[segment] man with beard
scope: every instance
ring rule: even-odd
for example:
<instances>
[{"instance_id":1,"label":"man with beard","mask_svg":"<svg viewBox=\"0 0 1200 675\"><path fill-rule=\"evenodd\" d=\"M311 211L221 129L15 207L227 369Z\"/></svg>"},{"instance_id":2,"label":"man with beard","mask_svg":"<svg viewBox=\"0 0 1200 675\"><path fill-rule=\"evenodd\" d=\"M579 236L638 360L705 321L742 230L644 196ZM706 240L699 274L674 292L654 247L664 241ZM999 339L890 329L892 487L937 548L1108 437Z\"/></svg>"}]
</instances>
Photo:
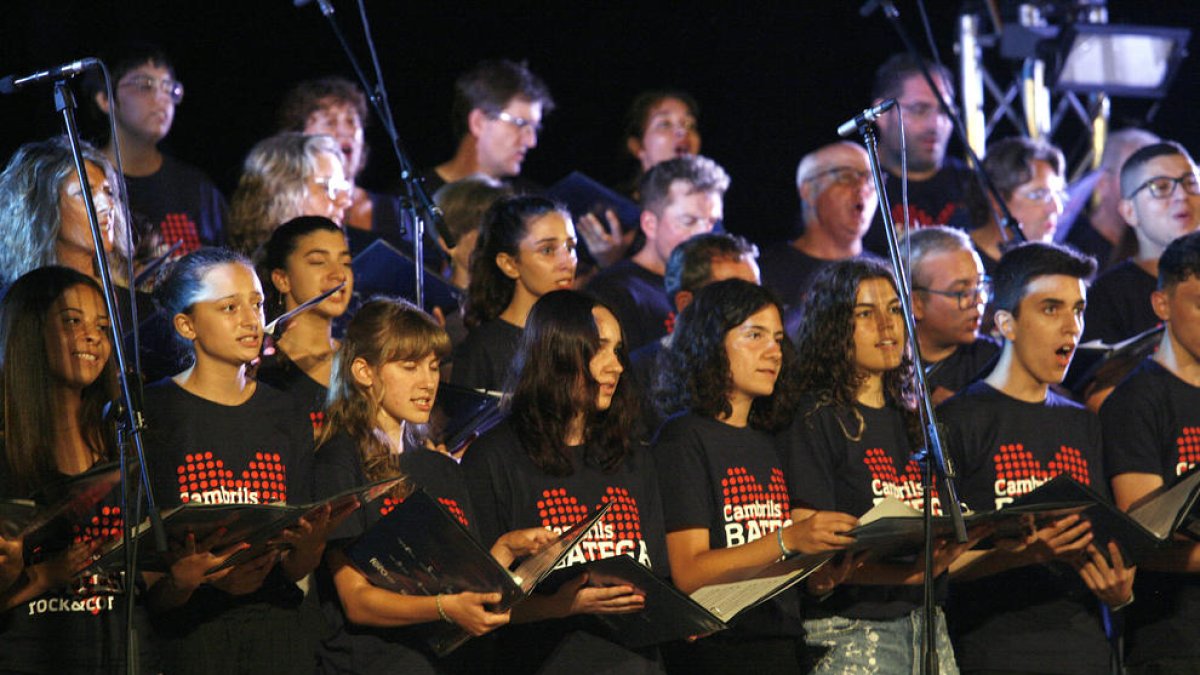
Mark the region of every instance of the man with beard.
<instances>
[{"instance_id":1,"label":"man with beard","mask_svg":"<svg viewBox=\"0 0 1200 675\"><path fill-rule=\"evenodd\" d=\"M913 228L944 224L966 231L974 227L964 198L974 177L961 160L946 157L946 148L952 128L952 120L941 111L935 93L923 77L919 63L907 54L897 54L888 59L877 71L872 93L875 105L891 97L896 99L904 117L903 131L907 147L909 214ZM884 170L885 184L895 223L899 228L905 219L901 199L901 128L898 112L892 111L878 119L880 162ZM926 62L942 98L953 107L954 91L950 72L937 64ZM872 252L887 256L886 240L879 217L864 238L864 247Z\"/></svg>"}]
</instances>

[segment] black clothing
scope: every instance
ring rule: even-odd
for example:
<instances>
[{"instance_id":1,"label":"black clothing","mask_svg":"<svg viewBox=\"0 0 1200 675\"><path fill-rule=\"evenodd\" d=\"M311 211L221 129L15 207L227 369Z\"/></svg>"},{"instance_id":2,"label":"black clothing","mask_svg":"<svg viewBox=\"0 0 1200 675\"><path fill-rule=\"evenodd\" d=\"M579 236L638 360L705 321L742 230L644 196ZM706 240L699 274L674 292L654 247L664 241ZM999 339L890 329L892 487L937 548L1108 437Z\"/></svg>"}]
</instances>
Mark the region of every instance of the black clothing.
<instances>
[{"instance_id":1,"label":"black clothing","mask_svg":"<svg viewBox=\"0 0 1200 675\"><path fill-rule=\"evenodd\" d=\"M1151 359L1146 359L1110 395L1099 412L1104 432L1105 467L1109 478L1128 473L1160 475L1166 485L1171 485L1200 459L1200 388L1191 386ZM1127 611L1127 663L1132 665L1167 659L1185 659L1194 664L1200 663L1200 645L1195 638L1195 629L1200 623L1200 578L1195 574L1160 572L1139 568L1135 582L1136 601Z\"/></svg>"},{"instance_id":2,"label":"black clothing","mask_svg":"<svg viewBox=\"0 0 1200 675\"><path fill-rule=\"evenodd\" d=\"M925 364L925 372L928 387L931 393L940 387L951 392L957 392L978 379L987 375L996 362L1001 351L1001 345L992 338L980 335L971 345L959 345L951 355L940 361Z\"/></svg>"},{"instance_id":3,"label":"black clothing","mask_svg":"<svg viewBox=\"0 0 1200 675\"><path fill-rule=\"evenodd\" d=\"M861 516L885 497L897 498L918 510L924 506L920 464L912 457L903 411L890 405L877 409L855 403L853 410L831 406L818 407L813 395L806 395L798 407L795 421L778 439L778 446L788 483L791 506L836 511ZM807 609L807 619L835 616L855 619L888 620L903 617L921 607L922 587L840 584L828 599ZM935 513L940 513L935 490L933 496Z\"/></svg>"},{"instance_id":4,"label":"black clothing","mask_svg":"<svg viewBox=\"0 0 1200 675\"><path fill-rule=\"evenodd\" d=\"M661 503L654 468L648 452L638 447L610 474L584 461L584 446L563 448L571 456L573 473L562 476L549 475L532 462L508 420L474 442L464 457L463 465L485 545L495 541L503 532L530 527L544 527L561 532L609 501L614 507L589 536L559 565L565 567L616 555L629 555L663 578L669 574ZM593 617L581 616L508 627L499 632L498 672L623 672L660 672L662 667L656 648L632 650L608 640L592 623Z\"/></svg>"},{"instance_id":5,"label":"black clothing","mask_svg":"<svg viewBox=\"0 0 1200 675\"><path fill-rule=\"evenodd\" d=\"M586 290L606 303L614 312L622 328L626 351L630 352L669 333L674 317L675 308L672 300L666 295L663 276L650 271L637 264L631 259L624 259L602 270L588 283Z\"/></svg>"},{"instance_id":6,"label":"black clothing","mask_svg":"<svg viewBox=\"0 0 1200 675\"><path fill-rule=\"evenodd\" d=\"M237 406L222 405L191 394L168 379L146 387L145 403L147 467L159 507L168 508L183 503L264 503L280 501L303 504L311 501L311 473L313 442L311 422L290 397L260 382L249 400ZM236 597L207 584L198 588L184 605L159 614L154 622L164 639L165 672L202 672L211 668L236 670L244 664L257 663L274 673L310 672L315 662L313 651L302 645L311 645L312 629L301 609L302 593L295 583L288 581L277 563L258 590ZM268 652L272 645L253 641L262 634L293 642L292 649Z\"/></svg>"},{"instance_id":7,"label":"black clothing","mask_svg":"<svg viewBox=\"0 0 1200 675\"><path fill-rule=\"evenodd\" d=\"M1012 569L974 581L953 583L948 623L956 646L956 657L962 670L983 669L1089 674L1106 672L1110 657L1099 601L1071 567L1057 563ZM941 406L938 417L945 427L945 444L958 466L960 498L975 511L995 511L1062 472L1107 496L1102 468L1099 419L1081 406L1049 391L1043 403L1029 403L1012 398L979 381Z\"/></svg>"},{"instance_id":8,"label":"black clothing","mask_svg":"<svg viewBox=\"0 0 1200 675\"><path fill-rule=\"evenodd\" d=\"M312 426L314 437L320 432L323 425L325 404L328 388L312 379L283 352L276 347L275 353L262 357L256 373L256 379L292 397L295 401L297 406L307 414Z\"/></svg>"},{"instance_id":9,"label":"black clothing","mask_svg":"<svg viewBox=\"0 0 1200 675\"><path fill-rule=\"evenodd\" d=\"M323 614L329 628L318 650L318 671L324 673L468 673L481 666L469 657L480 657L478 637L444 659L439 659L428 646L432 624L387 628L354 625L347 620L328 566L323 564L317 571L317 587ZM440 503L475 534L474 517L464 479L457 463L446 455L421 448L408 448L398 456L398 469L414 490L419 487ZM368 483L354 440L343 432L335 435L320 447L314 464L315 490L319 499ZM390 496L385 496L353 513L331 536L328 547L332 550L345 546L370 528L400 502Z\"/></svg>"},{"instance_id":10,"label":"black clothing","mask_svg":"<svg viewBox=\"0 0 1200 675\"><path fill-rule=\"evenodd\" d=\"M946 157L940 170L930 179L923 181L909 181L908 188L910 222L914 229L936 225L945 225L969 232L983 223L972 223L972 216L966 202L969 191L974 189L975 175L962 161L952 157ZM884 170L885 187L892 209L893 219L898 230L903 228L904 217L900 179L889 172ZM886 258L888 251L881 215L877 214L869 230L863 239L865 249Z\"/></svg>"},{"instance_id":11,"label":"black clothing","mask_svg":"<svg viewBox=\"0 0 1200 675\"><path fill-rule=\"evenodd\" d=\"M155 173L145 177L125 176L131 215L136 222L144 222L161 236L161 248L164 253L175 241L182 241L182 245L172 258L181 257L203 246L222 246L225 242L225 226L228 208L225 200L214 184L200 169L165 154L162 165Z\"/></svg>"},{"instance_id":12,"label":"black clothing","mask_svg":"<svg viewBox=\"0 0 1200 675\"><path fill-rule=\"evenodd\" d=\"M503 391L516 354L523 329L499 318L482 323L470 330L466 338L453 353L452 384L492 391Z\"/></svg>"},{"instance_id":13,"label":"black clothing","mask_svg":"<svg viewBox=\"0 0 1200 675\"><path fill-rule=\"evenodd\" d=\"M1151 308L1150 296L1157 287L1157 279L1129 259L1113 267L1097 278L1088 291L1084 330L1082 342L1098 339L1110 344L1126 339L1156 326L1160 321Z\"/></svg>"}]
</instances>

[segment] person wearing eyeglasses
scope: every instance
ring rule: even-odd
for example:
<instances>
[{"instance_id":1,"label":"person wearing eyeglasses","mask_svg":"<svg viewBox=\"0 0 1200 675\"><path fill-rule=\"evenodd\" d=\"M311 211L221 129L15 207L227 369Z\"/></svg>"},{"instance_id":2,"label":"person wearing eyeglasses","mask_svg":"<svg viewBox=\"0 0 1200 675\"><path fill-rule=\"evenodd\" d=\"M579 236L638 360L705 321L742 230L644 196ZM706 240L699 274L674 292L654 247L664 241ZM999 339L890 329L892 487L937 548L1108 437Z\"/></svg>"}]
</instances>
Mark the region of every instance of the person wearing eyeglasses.
<instances>
[{"instance_id":1,"label":"person wearing eyeglasses","mask_svg":"<svg viewBox=\"0 0 1200 675\"><path fill-rule=\"evenodd\" d=\"M224 245L228 206L224 197L209 177L200 169L163 153L157 146L170 132L177 107L183 101L184 85L178 80L172 63L162 50L152 45L128 44L113 50L105 59L112 76L115 100L110 102L106 89L95 70L90 73L84 85L102 116L115 114L116 138L108 138L106 119L102 151L113 163L119 145L131 214L142 238L138 251L139 257L148 259L166 252L177 241L182 243L172 256L179 257L205 245L214 246Z\"/></svg>"},{"instance_id":2,"label":"person wearing eyeglasses","mask_svg":"<svg viewBox=\"0 0 1200 675\"><path fill-rule=\"evenodd\" d=\"M901 228L905 219L901 196L901 177L904 172L903 158L907 158L909 218L913 227L945 225L968 231L975 226L966 198L975 177L961 160L945 155L953 126L950 117L941 112L936 95L924 78L919 63L905 52L892 56L878 68L872 90L873 105L893 97L897 100L899 111L893 109L878 120L880 162L884 172L884 181L896 227ZM952 108L954 104L953 75L943 66L927 61L926 65L931 73L941 95ZM887 257L887 246L881 217L876 219L863 241L866 250ZM903 132L906 151L902 153L901 136ZM903 112L903 126L899 121Z\"/></svg>"},{"instance_id":3,"label":"person wearing eyeglasses","mask_svg":"<svg viewBox=\"0 0 1200 675\"><path fill-rule=\"evenodd\" d=\"M540 191L536 185L519 179L522 165L529 151L536 147L543 117L556 107L548 87L524 62L499 60L481 62L475 68L459 77L455 84L455 93L451 114L458 145L455 154L446 162L419 172L430 195L444 185L478 173L503 181L520 193Z\"/></svg>"},{"instance_id":4,"label":"person wearing eyeglasses","mask_svg":"<svg viewBox=\"0 0 1200 675\"><path fill-rule=\"evenodd\" d=\"M968 236L961 231L942 226L935 226L914 231L901 240L900 247L911 260L910 276L914 292L912 296L917 336L929 391L936 405L978 379L980 374L989 371L1000 351L1000 346L995 340L979 333L985 308L991 297L991 279L983 273L983 265Z\"/></svg>"},{"instance_id":5,"label":"person wearing eyeglasses","mask_svg":"<svg viewBox=\"0 0 1200 675\"><path fill-rule=\"evenodd\" d=\"M704 156L683 156L658 163L645 174L640 183L641 204L640 227L646 242L636 253L602 270L587 284L587 290L613 308L625 332L626 348L632 351L669 333L674 316L674 303L665 290L664 276L670 255L679 244L693 236L713 231L723 219L723 196L729 185L729 176L719 164Z\"/></svg>"},{"instance_id":6,"label":"person wearing eyeglasses","mask_svg":"<svg viewBox=\"0 0 1200 675\"><path fill-rule=\"evenodd\" d=\"M284 132L261 141L252 148L243 165L243 171L232 199L229 238L231 247L252 256L280 224L300 216L321 216L342 225L353 186L345 173L339 146L331 136Z\"/></svg>"},{"instance_id":7,"label":"person wearing eyeglasses","mask_svg":"<svg viewBox=\"0 0 1200 675\"><path fill-rule=\"evenodd\" d=\"M795 239L766 248L760 262L764 286L772 290L783 301L785 309L785 329L789 335L794 335L805 296L817 273L834 262L863 255L863 239L876 213L878 201L870 173L866 151L856 142L839 142L824 146L804 156L797 167L796 183L801 203L802 234Z\"/></svg>"},{"instance_id":8,"label":"person wearing eyeglasses","mask_svg":"<svg viewBox=\"0 0 1200 675\"><path fill-rule=\"evenodd\" d=\"M1052 242L1067 197L1065 187L1065 159L1060 149L1042 140L1036 140L1025 137L1011 137L1000 140L989 147L982 164L1027 241ZM973 190L972 197L978 218L983 225L971 231L970 235L981 258L986 272L992 272L1006 248L1012 244L1010 233L1002 231L978 190Z\"/></svg>"},{"instance_id":9,"label":"person wearing eyeglasses","mask_svg":"<svg viewBox=\"0 0 1200 675\"><path fill-rule=\"evenodd\" d=\"M1094 282L1090 293L1084 341L1099 339L1107 343L1114 343L1138 334L1159 324L1150 299L1157 286L1158 260L1171 241L1200 227L1200 183L1197 176L1197 167L1188 151L1177 142L1167 141L1145 147L1132 154L1122 167L1120 212L1133 229L1137 239L1137 253L1133 258L1113 267Z\"/></svg>"}]
</instances>

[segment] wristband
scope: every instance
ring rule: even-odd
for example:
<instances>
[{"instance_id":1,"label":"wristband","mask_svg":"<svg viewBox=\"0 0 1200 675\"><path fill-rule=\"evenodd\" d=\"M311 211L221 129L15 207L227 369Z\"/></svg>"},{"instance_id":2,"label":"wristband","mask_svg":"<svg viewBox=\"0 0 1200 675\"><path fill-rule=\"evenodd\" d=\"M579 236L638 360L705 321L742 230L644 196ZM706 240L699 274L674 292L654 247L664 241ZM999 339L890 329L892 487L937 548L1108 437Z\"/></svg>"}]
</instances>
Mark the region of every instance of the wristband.
<instances>
[{"instance_id":1,"label":"wristband","mask_svg":"<svg viewBox=\"0 0 1200 675\"><path fill-rule=\"evenodd\" d=\"M783 528L781 527L776 530L776 538L779 549L781 553L781 558L786 558L796 553L795 552L787 548L783 539Z\"/></svg>"},{"instance_id":2,"label":"wristband","mask_svg":"<svg viewBox=\"0 0 1200 675\"><path fill-rule=\"evenodd\" d=\"M455 622L448 616L443 607L442 602L442 595L438 594L436 597L436 603L438 614L443 621L450 624L455 625Z\"/></svg>"},{"instance_id":3,"label":"wristband","mask_svg":"<svg viewBox=\"0 0 1200 675\"><path fill-rule=\"evenodd\" d=\"M1110 607L1110 611L1114 612L1119 611L1129 606L1134 602L1135 598L1132 592L1127 600L1116 606Z\"/></svg>"}]
</instances>

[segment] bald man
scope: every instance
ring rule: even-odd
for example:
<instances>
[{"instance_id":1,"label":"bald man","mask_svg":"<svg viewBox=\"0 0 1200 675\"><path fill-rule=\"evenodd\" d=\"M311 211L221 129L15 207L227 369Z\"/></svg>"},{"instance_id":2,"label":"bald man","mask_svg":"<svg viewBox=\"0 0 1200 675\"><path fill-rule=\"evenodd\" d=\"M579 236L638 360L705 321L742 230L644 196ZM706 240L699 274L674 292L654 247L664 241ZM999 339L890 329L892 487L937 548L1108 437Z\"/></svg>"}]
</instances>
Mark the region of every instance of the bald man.
<instances>
[{"instance_id":1,"label":"bald man","mask_svg":"<svg viewBox=\"0 0 1200 675\"><path fill-rule=\"evenodd\" d=\"M797 167L796 182L802 206L803 232L796 239L767 248L760 260L763 284L775 292L785 304L789 316L799 311L812 279L821 269L834 262L863 255L862 238L870 227L876 211L878 200L871 177L866 151L858 144L851 142L837 142L820 148L804 156Z\"/></svg>"}]
</instances>

